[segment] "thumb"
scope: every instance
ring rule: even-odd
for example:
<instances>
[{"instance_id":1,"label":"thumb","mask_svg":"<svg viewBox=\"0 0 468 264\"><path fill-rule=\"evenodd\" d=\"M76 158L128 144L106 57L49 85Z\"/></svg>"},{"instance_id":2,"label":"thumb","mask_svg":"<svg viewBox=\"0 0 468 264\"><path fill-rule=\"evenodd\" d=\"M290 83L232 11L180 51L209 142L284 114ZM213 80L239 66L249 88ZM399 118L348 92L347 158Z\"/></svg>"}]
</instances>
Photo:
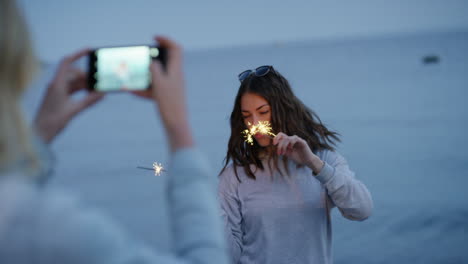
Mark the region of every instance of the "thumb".
<instances>
[{"instance_id":1,"label":"thumb","mask_svg":"<svg viewBox=\"0 0 468 264\"><path fill-rule=\"evenodd\" d=\"M278 133L273 139L273 145L277 145L279 140L279 139L278 135L279 137Z\"/></svg>"},{"instance_id":2,"label":"thumb","mask_svg":"<svg viewBox=\"0 0 468 264\"><path fill-rule=\"evenodd\" d=\"M164 75L163 70L162 64L158 61L153 61L150 67L151 73L152 73L153 81L153 82L157 81Z\"/></svg>"}]
</instances>

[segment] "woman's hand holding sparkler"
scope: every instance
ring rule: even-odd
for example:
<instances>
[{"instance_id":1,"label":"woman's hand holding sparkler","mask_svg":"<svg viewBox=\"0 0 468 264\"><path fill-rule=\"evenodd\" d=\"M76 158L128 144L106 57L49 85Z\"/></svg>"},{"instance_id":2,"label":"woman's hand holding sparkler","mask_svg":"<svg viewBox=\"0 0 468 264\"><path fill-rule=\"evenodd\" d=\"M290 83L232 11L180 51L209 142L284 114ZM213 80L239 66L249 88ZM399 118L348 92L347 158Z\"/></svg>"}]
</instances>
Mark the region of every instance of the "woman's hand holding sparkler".
<instances>
[{"instance_id":1,"label":"woman's hand holding sparkler","mask_svg":"<svg viewBox=\"0 0 468 264\"><path fill-rule=\"evenodd\" d=\"M273 145L277 145L277 155L286 155L297 163L303 165L307 166L313 170L314 174L318 174L324 166L324 162L320 160L320 158L314 154L305 140L295 135L293 136L289 136L281 132L274 137L273 141Z\"/></svg>"},{"instance_id":2,"label":"woman's hand holding sparkler","mask_svg":"<svg viewBox=\"0 0 468 264\"><path fill-rule=\"evenodd\" d=\"M188 121L185 96L185 88L182 61L182 50L180 46L168 38L162 37L156 37L155 40L163 47L167 48L168 52L168 60L165 70L159 61L154 61L151 66L152 80L152 86L150 90L146 91L132 92L136 95L154 100L157 104L169 141L170 149L174 151L181 148L191 147L194 143Z\"/></svg>"},{"instance_id":3,"label":"woman's hand holding sparkler","mask_svg":"<svg viewBox=\"0 0 468 264\"><path fill-rule=\"evenodd\" d=\"M297 163L302 165L306 165L313 170L314 174L319 174L324 165L324 162L320 160L320 158L314 154L310 148L305 140L295 135L293 136L289 136L281 132L276 135L272 132L271 124L267 121L260 121L256 124L248 124L249 128L243 131L242 134L244 136L246 143L253 145L254 140L253 138L255 134L259 133L273 138L273 145L277 145L277 155L286 155Z\"/></svg>"}]
</instances>

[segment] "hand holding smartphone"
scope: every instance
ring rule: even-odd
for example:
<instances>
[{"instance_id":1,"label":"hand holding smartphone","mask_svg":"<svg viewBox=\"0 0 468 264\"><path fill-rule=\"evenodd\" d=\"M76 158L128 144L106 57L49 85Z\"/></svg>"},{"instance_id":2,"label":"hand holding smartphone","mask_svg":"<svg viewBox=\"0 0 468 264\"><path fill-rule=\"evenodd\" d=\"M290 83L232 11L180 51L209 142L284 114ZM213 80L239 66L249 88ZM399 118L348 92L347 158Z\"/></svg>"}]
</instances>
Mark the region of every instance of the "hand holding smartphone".
<instances>
[{"instance_id":1,"label":"hand holding smartphone","mask_svg":"<svg viewBox=\"0 0 468 264\"><path fill-rule=\"evenodd\" d=\"M151 86L151 79L150 66L152 60L159 60L164 67L167 62L167 50L159 46L140 45L136 46L104 47L93 50L89 53L88 60L88 86L91 91L103 92L124 91L140 91L149 89Z\"/></svg>"}]
</instances>

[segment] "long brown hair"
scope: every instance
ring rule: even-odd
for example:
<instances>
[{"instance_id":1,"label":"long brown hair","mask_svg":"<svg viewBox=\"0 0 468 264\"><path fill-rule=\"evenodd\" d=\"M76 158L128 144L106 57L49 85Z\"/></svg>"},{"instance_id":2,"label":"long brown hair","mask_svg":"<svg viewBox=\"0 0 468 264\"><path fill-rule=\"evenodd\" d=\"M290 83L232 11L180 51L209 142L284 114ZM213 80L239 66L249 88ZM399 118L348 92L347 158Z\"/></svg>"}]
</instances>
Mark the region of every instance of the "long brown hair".
<instances>
[{"instance_id":1,"label":"long brown hair","mask_svg":"<svg viewBox=\"0 0 468 264\"><path fill-rule=\"evenodd\" d=\"M338 133L330 130L323 124L317 114L302 103L300 99L295 96L289 83L281 74L272 67L270 72L263 76L257 76L252 74L242 81L235 99L233 110L230 117L231 134L229 139L227 152L224 162L224 166L220 174L225 170L231 161L232 161L236 177L240 181L237 171L237 166L243 167L246 174L249 178L255 179L255 175L251 168L252 165L263 170L264 168L259 157L262 148L255 140L253 145L247 144L241 134L246 128L241 111L241 99L244 94L249 93L253 93L261 96L266 99L271 108L271 125L274 133L282 132L288 135L296 135L306 141L311 149L315 153L322 149L334 150L334 146L340 141ZM275 169L278 169L277 156L276 151L271 151L271 157L274 162ZM284 164L287 164L287 157L283 157Z\"/></svg>"}]
</instances>

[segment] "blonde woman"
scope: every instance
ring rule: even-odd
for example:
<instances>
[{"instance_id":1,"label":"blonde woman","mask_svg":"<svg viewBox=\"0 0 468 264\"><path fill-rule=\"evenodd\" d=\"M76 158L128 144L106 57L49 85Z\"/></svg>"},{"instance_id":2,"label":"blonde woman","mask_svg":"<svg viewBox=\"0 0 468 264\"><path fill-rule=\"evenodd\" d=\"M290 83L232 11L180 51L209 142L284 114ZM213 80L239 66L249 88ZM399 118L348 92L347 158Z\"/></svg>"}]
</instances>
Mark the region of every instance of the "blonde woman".
<instances>
[{"instance_id":1,"label":"blonde woman","mask_svg":"<svg viewBox=\"0 0 468 264\"><path fill-rule=\"evenodd\" d=\"M35 61L25 23L13 0L0 0L0 196L0 263L183 263L226 263L221 225L217 212L217 204L208 169L195 147L187 120L182 65L182 53L180 47L169 39L160 37L156 40L170 52L167 71L162 71L160 64L156 63L151 66L154 85L151 91L136 94L155 101L168 137L172 158L168 178L169 216L172 221L174 248L173 254L162 253L156 248L149 248L135 240L131 240L117 224L97 211L88 210L66 194L38 186L48 175L49 164L47 147L74 116L98 101L103 96L91 93L81 101L73 101L69 95L86 87L85 74L72 67L72 62L87 54L86 49L63 59L47 91L34 123L37 139L25 124L20 107L20 98L34 71Z\"/></svg>"}]
</instances>

